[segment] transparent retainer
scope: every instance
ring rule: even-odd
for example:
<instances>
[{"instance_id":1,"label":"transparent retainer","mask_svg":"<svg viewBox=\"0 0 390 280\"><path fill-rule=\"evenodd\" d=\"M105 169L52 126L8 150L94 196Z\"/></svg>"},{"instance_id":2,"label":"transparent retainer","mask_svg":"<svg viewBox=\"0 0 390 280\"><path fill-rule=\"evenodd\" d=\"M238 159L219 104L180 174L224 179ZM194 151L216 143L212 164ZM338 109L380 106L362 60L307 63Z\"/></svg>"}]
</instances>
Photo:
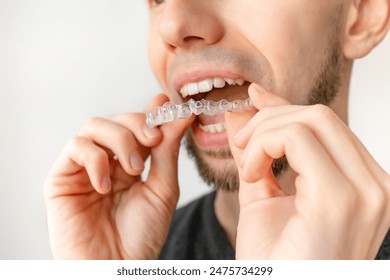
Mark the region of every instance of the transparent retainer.
<instances>
[{"instance_id":1,"label":"transparent retainer","mask_svg":"<svg viewBox=\"0 0 390 280\"><path fill-rule=\"evenodd\" d=\"M198 115L203 114L211 116L221 114L227 112L233 112L251 109L254 107L252 102L250 98L244 100L237 100L230 102L225 99L223 99L217 102L216 101L208 100L203 99L199 101L192 99L187 102L180 104L174 104L170 102L166 103L160 107L155 107L145 112L146 116L146 123L151 127L153 127L172 122L178 119L186 119L190 118L192 114Z\"/></svg>"}]
</instances>

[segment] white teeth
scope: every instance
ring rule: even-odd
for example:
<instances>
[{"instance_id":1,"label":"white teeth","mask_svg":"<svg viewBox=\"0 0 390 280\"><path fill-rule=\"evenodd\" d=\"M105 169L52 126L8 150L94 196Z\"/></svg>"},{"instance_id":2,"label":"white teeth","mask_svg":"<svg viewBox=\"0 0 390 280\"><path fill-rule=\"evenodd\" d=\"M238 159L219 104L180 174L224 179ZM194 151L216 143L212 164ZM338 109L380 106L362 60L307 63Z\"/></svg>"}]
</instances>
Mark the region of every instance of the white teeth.
<instances>
[{"instance_id":1,"label":"white teeth","mask_svg":"<svg viewBox=\"0 0 390 280\"><path fill-rule=\"evenodd\" d=\"M180 90L180 92L184 98L190 95L190 96L195 95L199 93L203 93L211 91L214 88L222 88L226 86L227 83L230 86L238 85L241 86L245 83L245 81L241 79L233 80L235 79L226 78L222 78L216 77L218 78L213 78L204 80L197 82L189 83L183 86Z\"/></svg>"},{"instance_id":2,"label":"white teeth","mask_svg":"<svg viewBox=\"0 0 390 280\"><path fill-rule=\"evenodd\" d=\"M205 80L198 83L198 86L199 92L203 93L204 92L208 92L212 90L214 84L213 83L213 79L207 79L209 80Z\"/></svg>"},{"instance_id":3,"label":"white teeth","mask_svg":"<svg viewBox=\"0 0 390 280\"><path fill-rule=\"evenodd\" d=\"M226 78L225 81L231 86L236 84L234 80L232 79Z\"/></svg>"},{"instance_id":4,"label":"white teeth","mask_svg":"<svg viewBox=\"0 0 390 280\"><path fill-rule=\"evenodd\" d=\"M240 86L242 86L243 85L245 81L240 79L236 80L236 83Z\"/></svg>"},{"instance_id":5,"label":"white teeth","mask_svg":"<svg viewBox=\"0 0 390 280\"><path fill-rule=\"evenodd\" d=\"M183 86L180 90L180 92L184 98L188 96L189 94L188 85Z\"/></svg>"},{"instance_id":6,"label":"white teeth","mask_svg":"<svg viewBox=\"0 0 390 280\"><path fill-rule=\"evenodd\" d=\"M226 84L224 79L222 78L214 78L213 81L214 87L217 88L221 88L225 87L225 83Z\"/></svg>"},{"instance_id":7,"label":"white teeth","mask_svg":"<svg viewBox=\"0 0 390 280\"><path fill-rule=\"evenodd\" d=\"M200 92L199 88L199 84L197 83L191 83L187 84L180 89L180 93L181 93L183 97L187 97L189 95L194 95L199 93Z\"/></svg>"},{"instance_id":8,"label":"white teeth","mask_svg":"<svg viewBox=\"0 0 390 280\"><path fill-rule=\"evenodd\" d=\"M203 125L199 125L200 129L205 132L214 134L216 133L220 133L226 131L224 123L215 123L217 124Z\"/></svg>"},{"instance_id":9,"label":"white teeth","mask_svg":"<svg viewBox=\"0 0 390 280\"><path fill-rule=\"evenodd\" d=\"M198 83L191 83L187 85L188 89L189 96L190 95L194 95L199 93L199 90Z\"/></svg>"}]
</instances>

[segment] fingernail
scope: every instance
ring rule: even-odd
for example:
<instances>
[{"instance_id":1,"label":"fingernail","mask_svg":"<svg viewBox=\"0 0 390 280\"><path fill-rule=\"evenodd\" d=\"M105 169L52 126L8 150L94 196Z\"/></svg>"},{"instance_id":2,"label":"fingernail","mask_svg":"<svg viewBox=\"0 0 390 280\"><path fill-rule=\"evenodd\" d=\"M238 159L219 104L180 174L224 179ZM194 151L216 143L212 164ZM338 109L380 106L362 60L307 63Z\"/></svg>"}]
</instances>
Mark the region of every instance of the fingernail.
<instances>
[{"instance_id":1,"label":"fingernail","mask_svg":"<svg viewBox=\"0 0 390 280\"><path fill-rule=\"evenodd\" d=\"M109 176L105 176L102 180L101 185L101 187L103 191L104 192L106 193L110 191L111 185L110 178Z\"/></svg>"},{"instance_id":2,"label":"fingernail","mask_svg":"<svg viewBox=\"0 0 390 280\"><path fill-rule=\"evenodd\" d=\"M143 159L138 151L133 152L133 153L130 158L130 163L133 169L136 170L143 170L144 168L144 163Z\"/></svg>"},{"instance_id":3,"label":"fingernail","mask_svg":"<svg viewBox=\"0 0 390 280\"><path fill-rule=\"evenodd\" d=\"M157 127L149 127L149 126L145 124L143 128L143 132L146 137L149 138L153 138L159 136L161 132L160 131Z\"/></svg>"}]
</instances>

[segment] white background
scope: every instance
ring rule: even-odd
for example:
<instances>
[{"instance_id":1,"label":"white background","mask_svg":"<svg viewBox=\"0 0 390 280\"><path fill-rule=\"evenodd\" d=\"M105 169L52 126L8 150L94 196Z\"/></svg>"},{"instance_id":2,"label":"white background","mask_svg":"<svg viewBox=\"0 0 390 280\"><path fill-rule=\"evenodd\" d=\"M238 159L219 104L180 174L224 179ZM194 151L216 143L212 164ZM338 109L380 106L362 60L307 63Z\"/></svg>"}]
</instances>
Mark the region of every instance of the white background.
<instances>
[{"instance_id":1,"label":"white background","mask_svg":"<svg viewBox=\"0 0 390 280\"><path fill-rule=\"evenodd\" d=\"M69 138L76 135L83 121L93 116L106 115L132 111L142 111L151 98L160 90L150 71L146 58L147 13L145 0L66 0L0 0L0 259L51 259L46 226L42 186L50 166ZM350 123L353 130L385 169L390 172L390 91L390 37L367 58L356 63L352 85L350 105ZM199 179L191 161L181 152L180 164L181 200L182 204L208 190Z\"/></svg>"}]
</instances>

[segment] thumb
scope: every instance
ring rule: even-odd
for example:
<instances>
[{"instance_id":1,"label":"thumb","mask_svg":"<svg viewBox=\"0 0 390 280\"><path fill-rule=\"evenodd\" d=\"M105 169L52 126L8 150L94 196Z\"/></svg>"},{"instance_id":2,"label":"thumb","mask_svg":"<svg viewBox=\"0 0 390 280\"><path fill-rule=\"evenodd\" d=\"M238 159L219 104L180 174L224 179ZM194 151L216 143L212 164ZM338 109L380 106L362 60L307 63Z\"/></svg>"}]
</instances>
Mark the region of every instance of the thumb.
<instances>
[{"instance_id":1,"label":"thumb","mask_svg":"<svg viewBox=\"0 0 390 280\"><path fill-rule=\"evenodd\" d=\"M190 119L182 119L174 121L175 122L165 124L160 127L163 136L161 142L156 146L151 149L151 162L149 174L146 183L153 191L156 194L174 210L179 197L178 178L178 159L181 140L195 118L193 115Z\"/></svg>"}]
</instances>

